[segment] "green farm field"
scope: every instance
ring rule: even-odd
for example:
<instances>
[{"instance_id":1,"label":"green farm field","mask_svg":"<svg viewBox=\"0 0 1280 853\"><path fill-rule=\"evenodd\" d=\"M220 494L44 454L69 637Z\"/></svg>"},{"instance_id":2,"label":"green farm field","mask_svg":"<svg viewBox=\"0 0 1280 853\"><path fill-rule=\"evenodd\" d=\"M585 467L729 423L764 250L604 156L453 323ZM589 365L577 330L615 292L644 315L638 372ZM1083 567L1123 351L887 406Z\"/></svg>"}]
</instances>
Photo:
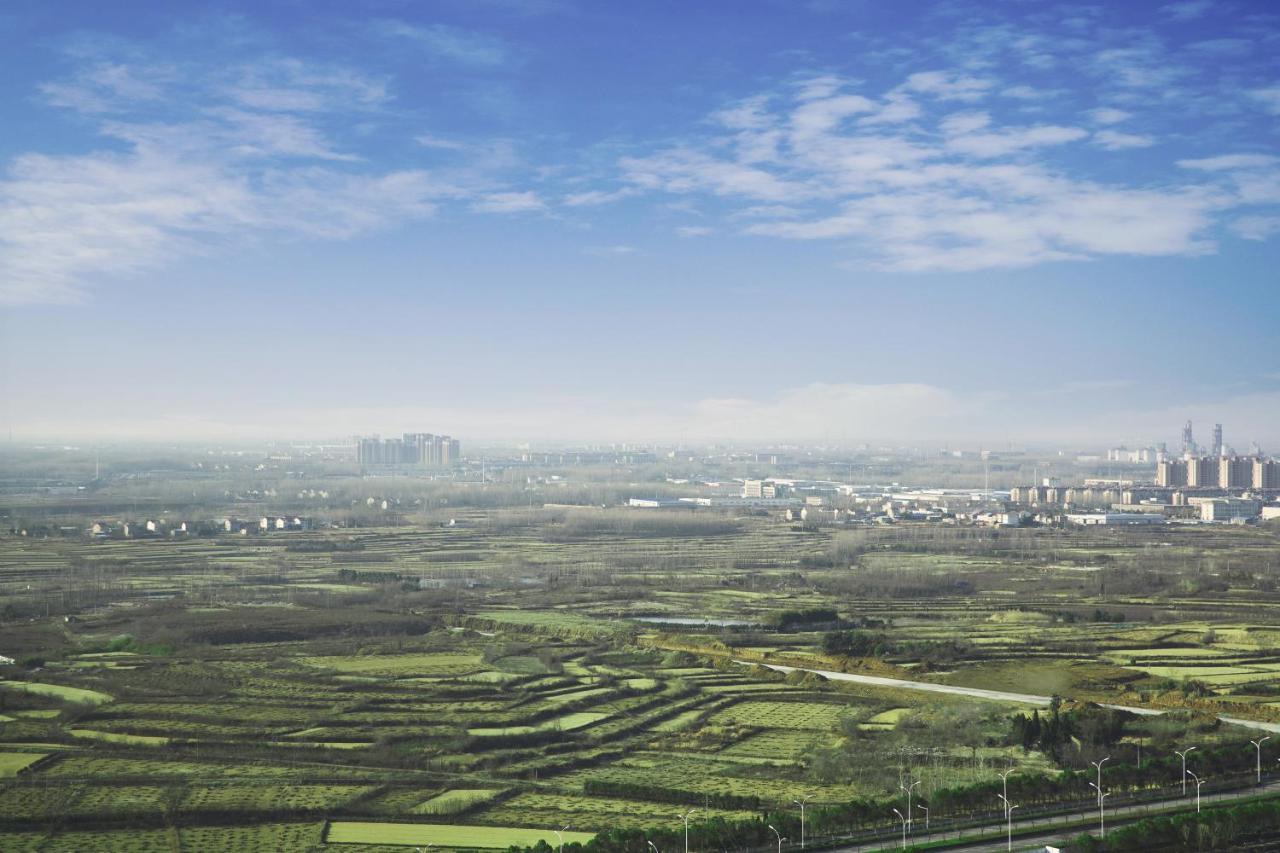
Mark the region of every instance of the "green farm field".
<instances>
[{"instance_id":1,"label":"green farm field","mask_svg":"<svg viewBox=\"0 0 1280 853\"><path fill-rule=\"evenodd\" d=\"M20 850L233 850L494 849L556 841L554 830L604 853L622 848L610 833L678 834L689 811L708 849L739 844L729 834L762 818L786 822L802 797L817 810L815 832L878 830L906 778L941 818L1007 770L1039 796L1106 753L1122 768L1137 745L1163 762L1173 744L1192 744L1215 773L1247 772L1249 730L1213 723L1218 713L1280 722L1280 596L1268 591L1278 539L1269 529L1134 532L802 528L764 513L639 516L622 509L573 510L477 505L463 486L430 486L452 500L396 514L360 511L367 523L278 536L115 539L11 537L0 553L0 647L16 661L0 670L0 848ZM736 659L1053 696L1068 732L1057 742L1014 721L1032 706L833 681L730 663ZM1147 706L1167 716L1117 721L1096 719L1095 702ZM349 483L342 488L413 489L411 482ZM850 816L856 803L876 803L879 812ZM236 511L212 496L208 513ZM1168 769L1149 763L1151 781Z\"/></svg>"}]
</instances>

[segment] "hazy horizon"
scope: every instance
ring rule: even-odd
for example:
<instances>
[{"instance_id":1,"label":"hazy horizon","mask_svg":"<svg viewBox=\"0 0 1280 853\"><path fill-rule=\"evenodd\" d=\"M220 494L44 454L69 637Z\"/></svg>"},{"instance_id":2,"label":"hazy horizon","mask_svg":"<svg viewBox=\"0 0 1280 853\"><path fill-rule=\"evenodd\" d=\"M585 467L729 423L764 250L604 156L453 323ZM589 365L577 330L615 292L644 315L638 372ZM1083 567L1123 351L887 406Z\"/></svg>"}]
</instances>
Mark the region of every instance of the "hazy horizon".
<instances>
[{"instance_id":1,"label":"hazy horizon","mask_svg":"<svg viewBox=\"0 0 1280 853\"><path fill-rule=\"evenodd\" d=\"M449 432L467 442L510 441L1091 446L1177 442L1188 417L1203 444L1217 422L1235 450L1280 448L1280 304L1274 270L1280 269L1279 20L1272 3L1220 0L1128 3L1116 8L1078 4L925 2L914 16L876 2L610 5L561 0L401 3L247 3L230 0L194 10L157 3L13 5L0 14L3 126L0 142L0 329L5 429L15 441L296 439L406 430Z\"/></svg>"}]
</instances>

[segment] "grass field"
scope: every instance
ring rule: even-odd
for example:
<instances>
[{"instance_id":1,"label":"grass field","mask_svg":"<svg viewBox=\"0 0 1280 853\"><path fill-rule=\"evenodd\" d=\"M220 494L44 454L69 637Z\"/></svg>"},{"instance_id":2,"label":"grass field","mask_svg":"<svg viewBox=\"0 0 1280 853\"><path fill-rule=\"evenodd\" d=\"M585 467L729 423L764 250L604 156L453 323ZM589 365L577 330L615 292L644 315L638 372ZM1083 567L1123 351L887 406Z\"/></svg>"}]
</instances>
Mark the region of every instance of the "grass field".
<instances>
[{"instance_id":1,"label":"grass field","mask_svg":"<svg viewBox=\"0 0 1280 853\"><path fill-rule=\"evenodd\" d=\"M0 778L14 776L47 756L48 754L32 752L28 753L6 752L0 752Z\"/></svg>"},{"instance_id":2,"label":"grass field","mask_svg":"<svg viewBox=\"0 0 1280 853\"><path fill-rule=\"evenodd\" d=\"M114 697L99 691L55 684L32 682L22 682L6 680L0 680L0 689L19 690L36 695L55 698L66 702L92 705L108 703L112 701Z\"/></svg>"},{"instance_id":3,"label":"grass field","mask_svg":"<svg viewBox=\"0 0 1280 853\"><path fill-rule=\"evenodd\" d=\"M379 823L352 821L334 821L329 824L325 838L329 844L369 844L474 848L503 849L513 845L530 846L542 841L557 846L558 840L555 831L523 828L467 826L407 823ZM562 833L565 842L585 843L594 837L594 833L571 831Z\"/></svg>"},{"instance_id":4,"label":"grass field","mask_svg":"<svg viewBox=\"0 0 1280 853\"><path fill-rule=\"evenodd\" d=\"M1198 761L1219 745L1226 770L1249 766L1240 731L1209 725L1228 700L1240 713L1278 720L1280 595L1249 585L1272 574L1277 537L1263 530L1166 531L1167 545L1140 532L986 531L966 525L869 530L803 529L762 512L713 513L714 535L662 535L624 513L567 510L472 505L468 493L488 501L494 487L401 477L352 480L340 508L360 507L360 523L292 535L125 541L10 536L0 550L0 599L19 616L0 625L0 650L40 665L0 683L0 775L7 775L0 813L4 849L236 850L317 849L327 820L333 849L556 843L552 827L677 829L687 808L720 795L758 799L761 809L782 809L810 793L818 803L888 799L908 774L926 789L990 784L1000 767L1046 778L1100 756L1077 730L1060 758L1010 741L1010 708L889 688L787 678L724 663L734 657L1062 696L1069 713L1087 699L1191 711L1138 736L1199 746ZM871 657L846 659L822 651L833 624L776 631L780 614L836 609L840 629L869 637ZM316 485L276 472L247 492L223 483L214 495L221 516L271 501L260 486L288 498ZM373 489L403 496L396 520L363 513ZM154 822L135 832L101 829L120 815ZM179 508L198 484L154 500ZM754 807L710 812L729 821L754 817ZM613 471L631 489L641 480Z\"/></svg>"},{"instance_id":5,"label":"grass field","mask_svg":"<svg viewBox=\"0 0 1280 853\"><path fill-rule=\"evenodd\" d=\"M490 801L501 794L501 790L493 789L450 789L426 800L411 809L412 813L424 815L450 815L458 813Z\"/></svg>"}]
</instances>

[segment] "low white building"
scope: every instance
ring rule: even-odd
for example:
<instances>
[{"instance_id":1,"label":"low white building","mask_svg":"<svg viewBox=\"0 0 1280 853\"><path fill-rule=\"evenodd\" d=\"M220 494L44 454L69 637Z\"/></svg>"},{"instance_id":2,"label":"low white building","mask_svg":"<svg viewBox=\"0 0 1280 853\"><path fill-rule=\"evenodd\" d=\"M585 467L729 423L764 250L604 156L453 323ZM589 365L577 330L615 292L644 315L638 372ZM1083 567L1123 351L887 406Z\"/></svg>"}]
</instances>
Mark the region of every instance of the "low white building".
<instances>
[{"instance_id":1,"label":"low white building","mask_svg":"<svg viewBox=\"0 0 1280 853\"><path fill-rule=\"evenodd\" d=\"M1065 516L1068 523L1081 526L1116 526L1163 525L1166 521L1162 514L1150 513L1131 513L1101 512L1099 513L1069 513Z\"/></svg>"},{"instance_id":2,"label":"low white building","mask_svg":"<svg viewBox=\"0 0 1280 853\"><path fill-rule=\"evenodd\" d=\"M1200 502L1201 521L1219 523L1246 520L1258 517L1261 510L1261 503L1256 500L1240 498L1217 498Z\"/></svg>"}]
</instances>

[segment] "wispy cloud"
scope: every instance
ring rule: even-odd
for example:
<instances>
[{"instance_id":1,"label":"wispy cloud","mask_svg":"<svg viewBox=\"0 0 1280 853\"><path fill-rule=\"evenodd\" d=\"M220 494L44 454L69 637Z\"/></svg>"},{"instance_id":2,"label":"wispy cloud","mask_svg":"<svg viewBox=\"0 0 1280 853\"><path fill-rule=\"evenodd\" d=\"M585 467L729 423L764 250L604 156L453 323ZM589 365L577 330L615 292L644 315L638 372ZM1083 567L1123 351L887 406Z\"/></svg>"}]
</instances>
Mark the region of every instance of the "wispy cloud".
<instances>
[{"instance_id":1,"label":"wispy cloud","mask_svg":"<svg viewBox=\"0 0 1280 853\"><path fill-rule=\"evenodd\" d=\"M1190 21L1201 17L1208 13L1213 6L1212 0L1184 0L1184 2L1171 3L1160 7L1160 11L1166 14L1175 21Z\"/></svg>"},{"instance_id":2,"label":"wispy cloud","mask_svg":"<svg viewBox=\"0 0 1280 853\"><path fill-rule=\"evenodd\" d=\"M1132 117L1131 113L1123 110L1112 107L1102 107L1090 111L1089 115L1095 123L1107 125L1123 122Z\"/></svg>"},{"instance_id":3,"label":"wispy cloud","mask_svg":"<svg viewBox=\"0 0 1280 853\"><path fill-rule=\"evenodd\" d=\"M692 238L696 237L707 236L715 232L715 229L707 226L682 226L675 229L677 235L683 238Z\"/></svg>"},{"instance_id":4,"label":"wispy cloud","mask_svg":"<svg viewBox=\"0 0 1280 853\"><path fill-rule=\"evenodd\" d=\"M1126 133L1110 130L1102 130L1093 134L1092 142L1102 148L1113 151L1149 147L1155 144L1155 140L1151 137L1143 135Z\"/></svg>"},{"instance_id":5,"label":"wispy cloud","mask_svg":"<svg viewBox=\"0 0 1280 853\"><path fill-rule=\"evenodd\" d=\"M441 24L420 26L393 19L385 19L372 22L371 27L375 34L384 37L404 40L439 58L479 66L495 66L503 64L508 59L508 50L500 39L472 31Z\"/></svg>"},{"instance_id":6,"label":"wispy cloud","mask_svg":"<svg viewBox=\"0 0 1280 853\"><path fill-rule=\"evenodd\" d=\"M1249 96L1255 101L1261 104L1266 111L1272 114L1280 115L1280 84L1270 86L1261 88L1253 89L1248 92Z\"/></svg>"},{"instance_id":7,"label":"wispy cloud","mask_svg":"<svg viewBox=\"0 0 1280 853\"><path fill-rule=\"evenodd\" d=\"M624 244L615 244L615 245L587 247L582 250L584 254L603 257L616 257L634 254L638 251L635 247Z\"/></svg>"},{"instance_id":8,"label":"wispy cloud","mask_svg":"<svg viewBox=\"0 0 1280 853\"><path fill-rule=\"evenodd\" d=\"M785 219L769 218L743 226L748 233L794 239L851 241L865 263L897 271L966 271L1115 255L1198 255L1215 249L1210 231L1220 212L1240 203L1240 194L1214 184L1127 187L1071 175L1038 160L1036 153L1087 140L1112 151L1153 145L1149 137L1106 129L1091 134L1082 128L1059 125L1011 125L999 123L989 111L931 112L906 126L891 130L848 119L872 115L905 88L976 98L989 87L960 75L932 71L924 79L914 73L879 100L870 93L848 94L840 81L826 76L796 87L791 102L777 95L757 97L714 115L733 135L712 135L646 156L622 159L623 175L637 188L692 196L703 193L742 203L730 216L740 219L760 210L785 210ZM770 135L779 154L775 159L744 161L740 152L751 147L744 135ZM1094 117L1114 123L1129 117L1116 109Z\"/></svg>"},{"instance_id":9,"label":"wispy cloud","mask_svg":"<svg viewBox=\"0 0 1280 853\"><path fill-rule=\"evenodd\" d=\"M47 104L77 111L109 142L94 152L58 155L26 154L11 161L0 175L0 301L9 305L83 300L87 282L106 283L160 267L182 257L216 251L232 242L252 244L267 238L348 238L401 221L431 216L441 202L491 193L479 209L505 212L537 205L522 193L501 193L490 178L455 170L435 174L414 168L378 169L335 139L354 115L376 115L388 99L384 80L341 66L273 56L216 67L176 62L108 61L95 53L88 64L39 90Z\"/></svg>"},{"instance_id":10,"label":"wispy cloud","mask_svg":"<svg viewBox=\"0 0 1280 853\"><path fill-rule=\"evenodd\" d=\"M625 187L617 190L591 190L570 194L564 197L563 204L570 207L592 206L606 204L621 200L636 194L635 188Z\"/></svg>"},{"instance_id":11,"label":"wispy cloud","mask_svg":"<svg viewBox=\"0 0 1280 853\"><path fill-rule=\"evenodd\" d=\"M472 209L479 212L504 214L515 213L532 212L544 210L546 206L536 193L529 191L521 192L504 192L488 194L477 199L472 205Z\"/></svg>"},{"instance_id":12,"label":"wispy cloud","mask_svg":"<svg viewBox=\"0 0 1280 853\"><path fill-rule=\"evenodd\" d=\"M1280 234L1280 216L1260 216L1246 216L1238 218L1231 223L1232 230L1241 237L1245 239L1259 241L1266 240L1275 235Z\"/></svg>"}]
</instances>

